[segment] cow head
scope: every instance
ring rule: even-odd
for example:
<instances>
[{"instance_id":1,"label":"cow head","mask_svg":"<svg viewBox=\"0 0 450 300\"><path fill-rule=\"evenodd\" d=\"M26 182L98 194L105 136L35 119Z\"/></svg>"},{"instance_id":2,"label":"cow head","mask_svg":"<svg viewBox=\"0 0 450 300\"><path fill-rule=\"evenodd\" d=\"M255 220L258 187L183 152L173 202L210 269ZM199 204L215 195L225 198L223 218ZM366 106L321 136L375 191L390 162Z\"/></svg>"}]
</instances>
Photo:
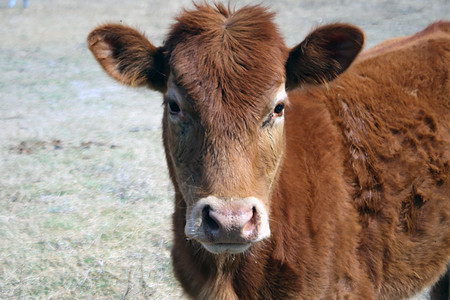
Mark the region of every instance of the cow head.
<instances>
[{"instance_id":1,"label":"cow head","mask_svg":"<svg viewBox=\"0 0 450 300\"><path fill-rule=\"evenodd\" d=\"M164 99L163 136L168 166L178 199L177 209L185 209L185 236L199 242L211 253L241 253L253 244L270 236L269 216L271 192L283 159L284 145L284 109L290 105L286 91L294 89L304 84L319 84L333 79L347 68L361 49L364 39L362 31L350 25L336 24L319 27L306 37L304 41L292 49L287 48L272 21L273 15L260 6L245 7L233 13L222 5L210 6L197 6L195 11L184 11L173 26L164 45L158 48L152 45L142 34L131 28L121 25L113 24L102 26L91 32L88 38L89 48L107 73L122 83L133 86L146 86L163 93Z\"/></svg>"}]
</instances>

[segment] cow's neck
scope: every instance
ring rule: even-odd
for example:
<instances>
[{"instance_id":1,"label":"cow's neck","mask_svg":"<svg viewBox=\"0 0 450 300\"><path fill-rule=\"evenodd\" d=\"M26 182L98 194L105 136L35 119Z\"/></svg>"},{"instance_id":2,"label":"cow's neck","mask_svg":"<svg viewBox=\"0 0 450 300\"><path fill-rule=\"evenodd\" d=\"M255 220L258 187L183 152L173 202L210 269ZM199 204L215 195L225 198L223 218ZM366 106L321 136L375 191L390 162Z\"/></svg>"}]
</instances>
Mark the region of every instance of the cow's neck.
<instances>
[{"instance_id":1,"label":"cow's neck","mask_svg":"<svg viewBox=\"0 0 450 300\"><path fill-rule=\"evenodd\" d=\"M236 271L234 265L235 256L225 255L219 255L214 257L215 265L216 263L216 273L210 277L208 281L204 286L200 295L200 299L220 299L233 300L238 299L233 286L233 281L234 275Z\"/></svg>"}]
</instances>

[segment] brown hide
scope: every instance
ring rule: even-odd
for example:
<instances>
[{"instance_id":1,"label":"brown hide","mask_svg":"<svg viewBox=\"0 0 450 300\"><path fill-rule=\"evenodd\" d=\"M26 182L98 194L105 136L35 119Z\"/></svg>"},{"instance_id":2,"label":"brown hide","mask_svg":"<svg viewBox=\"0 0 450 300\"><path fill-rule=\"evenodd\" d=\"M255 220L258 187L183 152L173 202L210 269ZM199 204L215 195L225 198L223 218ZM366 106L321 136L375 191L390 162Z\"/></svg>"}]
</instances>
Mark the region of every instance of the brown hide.
<instances>
[{"instance_id":1,"label":"brown hide","mask_svg":"<svg viewBox=\"0 0 450 300\"><path fill-rule=\"evenodd\" d=\"M362 268L368 275L378 299L398 299L412 295L435 280L446 268L450 253L450 187L449 183L450 99L449 63L450 59L450 24L441 22L412 37L377 47L362 54L361 58L342 76L325 88L313 88L289 93L292 105L286 116L287 148L285 165L281 180L283 189L297 188L288 185L296 175L287 173L292 168L297 175L299 169L305 170L307 180L299 186L308 189L300 194L310 195L313 203L305 219L311 220L311 235L318 239L314 229L326 231L325 238L343 241L348 237L348 231L335 225L338 234L330 238L331 230L323 226L343 213L346 222L355 223L354 216L348 216L352 209L338 207L340 202L346 202L346 195L350 195L352 204L356 208L361 229L357 249ZM338 256L350 242L346 241L333 253ZM316 120L320 114L327 115L332 122ZM338 131L336 140L325 137L334 131ZM284 196L277 199L297 199L301 196ZM323 130L323 134L317 131L323 126L329 126L333 128ZM297 161L303 161L304 165L292 166ZM283 223L294 227L295 221ZM333 187L329 184L337 185L340 180L342 185ZM286 207L298 207L292 203ZM336 166L330 164L337 159ZM288 244L295 244L296 238Z\"/></svg>"},{"instance_id":2,"label":"brown hide","mask_svg":"<svg viewBox=\"0 0 450 300\"><path fill-rule=\"evenodd\" d=\"M450 23L442 22L433 25L417 35L407 38L389 42L363 54L359 62L336 82L331 90L320 92L320 97L326 104L335 123L342 133L345 158L345 179L349 185L363 228L359 248L360 256L365 260L371 280L380 292L380 296L389 299L402 298L428 282L435 280L437 274L443 271L450 254L450 199L449 170L450 148L450 83L449 78L450 46ZM305 97L315 98L313 94Z\"/></svg>"}]
</instances>

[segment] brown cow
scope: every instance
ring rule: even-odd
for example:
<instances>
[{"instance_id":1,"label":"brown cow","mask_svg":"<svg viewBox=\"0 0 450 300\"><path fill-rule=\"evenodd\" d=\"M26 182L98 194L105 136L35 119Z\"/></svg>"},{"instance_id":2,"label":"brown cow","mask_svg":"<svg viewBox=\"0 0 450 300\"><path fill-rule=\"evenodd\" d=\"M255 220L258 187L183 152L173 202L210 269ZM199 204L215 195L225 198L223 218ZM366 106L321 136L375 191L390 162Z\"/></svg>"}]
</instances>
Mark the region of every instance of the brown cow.
<instances>
[{"instance_id":1,"label":"brown cow","mask_svg":"<svg viewBox=\"0 0 450 300\"><path fill-rule=\"evenodd\" d=\"M164 93L163 139L169 171L175 190L173 266L177 277L188 294L197 299L397 299L411 296L434 283L445 272L450 256L450 186L449 182L450 112L449 92L450 24L441 22L412 37L387 42L363 54L349 70L330 83L351 64L363 45L363 33L351 25L333 24L317 28L292 50L286 47L272 21L274 15L260 6L245 7L235 12L222 5L211 6L204 4L179 15L162 47L154 47L141 33L122 25L110 24L95 29L88 37L89 48L107 73L125 85L146 86Z\"/></svg>"}]
</instances>

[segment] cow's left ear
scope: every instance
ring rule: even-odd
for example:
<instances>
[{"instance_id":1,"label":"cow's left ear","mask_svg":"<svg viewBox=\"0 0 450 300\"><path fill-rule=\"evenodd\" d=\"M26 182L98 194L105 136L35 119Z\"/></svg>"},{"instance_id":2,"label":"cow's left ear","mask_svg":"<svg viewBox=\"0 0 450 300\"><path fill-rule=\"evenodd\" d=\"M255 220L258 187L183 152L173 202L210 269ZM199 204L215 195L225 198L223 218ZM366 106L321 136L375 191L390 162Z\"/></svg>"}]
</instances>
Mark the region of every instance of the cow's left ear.
<instances>
[{"instance_id":1,"label":"cow's left ear","mask_svg":"<svg viewBox=\"0 0 450 300\"><path fill-rule=\"evenodd\" d=\"M87 40L89 48L99 63L109 75L121 83L132 86L147 86L154 90L164 92L166 89L167 78L166 73L166 60L162 48L158 48L152 45L143 34L130 27L119 24L108 24L97 28L90 33Z\"/></svg>"},{"instance_id":2,"label":"cow's left ear","mask_svg":"<svg viewBox=\"0 0 450 300\"><path fill-rule=\"evenodd\" d=\"M305 40L291 50L286 65L286 89L291 90L303 84L307 83L320 84L332 80L348 68L363 46L364 42L364 34L360 29L354 26L345 24L331 24L325 26L319 27L308 35Z\"/></svg>"}]
</instances>

